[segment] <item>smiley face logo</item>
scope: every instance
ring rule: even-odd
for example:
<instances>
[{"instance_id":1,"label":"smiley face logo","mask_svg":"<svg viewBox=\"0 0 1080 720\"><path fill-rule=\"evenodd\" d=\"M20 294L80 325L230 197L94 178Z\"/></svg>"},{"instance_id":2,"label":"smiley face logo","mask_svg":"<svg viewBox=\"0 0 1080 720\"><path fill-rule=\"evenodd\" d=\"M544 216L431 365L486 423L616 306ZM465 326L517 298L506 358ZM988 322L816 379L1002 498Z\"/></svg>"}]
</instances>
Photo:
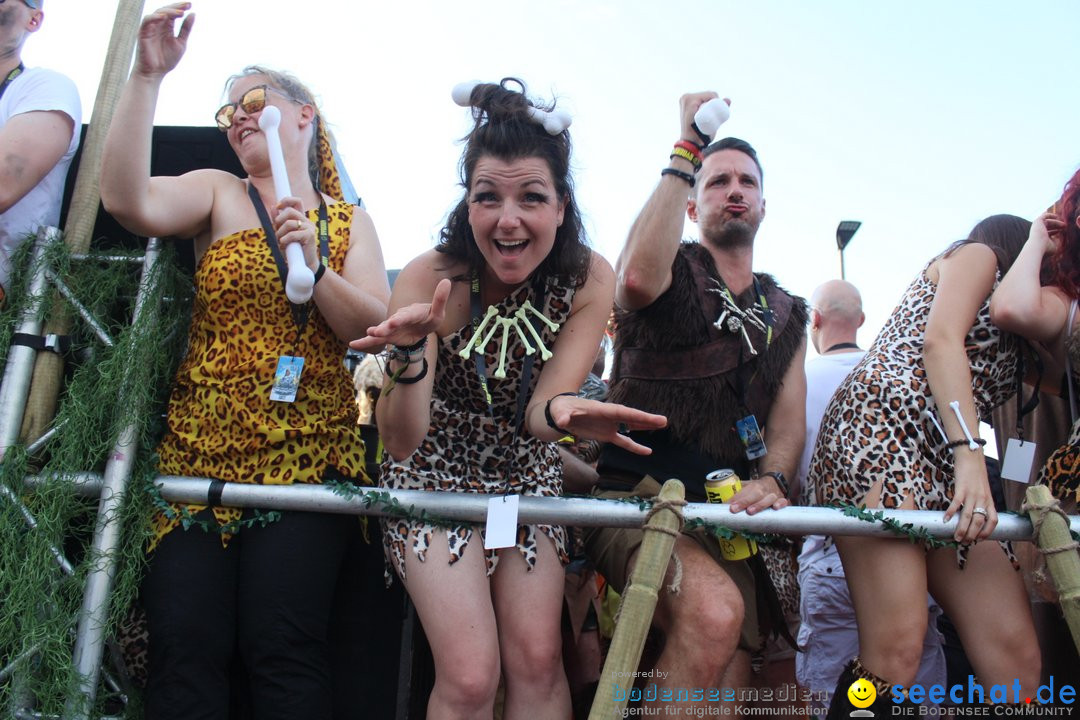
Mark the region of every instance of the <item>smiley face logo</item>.
<instances>
[{"instance_id":1,"label":"smiley face logo","mask_svg":"<svg viewBox=\"0 0 1080 720\"><path fill-rule=\"evenodd\" d=\"M861 678L851 684L848 690L847 695L850 702L855 708L867 708L876 700L876 689L868 680Z\"/></svg>"}]
</instances>

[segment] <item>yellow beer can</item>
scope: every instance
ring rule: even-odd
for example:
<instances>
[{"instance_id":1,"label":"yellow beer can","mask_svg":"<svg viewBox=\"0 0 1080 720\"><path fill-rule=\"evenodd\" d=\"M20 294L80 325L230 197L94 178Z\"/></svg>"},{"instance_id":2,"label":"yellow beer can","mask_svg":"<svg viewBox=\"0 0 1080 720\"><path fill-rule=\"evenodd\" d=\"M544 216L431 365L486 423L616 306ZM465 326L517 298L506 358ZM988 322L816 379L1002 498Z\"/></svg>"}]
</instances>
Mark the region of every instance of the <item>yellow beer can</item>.
<instances>
[{"instance_id":1,"label":"yellow beer can","mask_svg":"<svg viewBox=\"0 0 1080 720\"><path fill-rule=\"evenodd\" d=\"M735 494L741 490L741 481L738 475L732 469L718 469L706 475L705 490L707 502L712 503L727 503ZM741 535L736 535L729 540L718 536L722 557L727 560L739 560L746 559L757 553L758 549L755 541L747 539Z\"/></svg>"}]
</instances>

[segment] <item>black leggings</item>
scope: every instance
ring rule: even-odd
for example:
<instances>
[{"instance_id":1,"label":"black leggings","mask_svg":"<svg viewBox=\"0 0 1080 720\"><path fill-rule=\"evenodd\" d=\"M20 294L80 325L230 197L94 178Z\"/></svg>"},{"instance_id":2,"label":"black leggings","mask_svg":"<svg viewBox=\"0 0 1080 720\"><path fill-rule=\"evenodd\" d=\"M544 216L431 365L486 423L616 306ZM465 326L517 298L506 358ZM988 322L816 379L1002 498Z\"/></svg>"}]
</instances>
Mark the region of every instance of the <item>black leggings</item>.
<instances>
[{"instance_id":1,"label":"black leggings","mask_svg":"<svg viewBox=\"0 0 1080 720\"><path fill-rule=\"evenodd\" d=\"M249 683L253 716L260 719L323 720L332 717L327 625L343 551L355 516L285 511L277 522L243 529L222 549L220 534L195 527L185 531L179 527L165 536L152 556L142 592L149 628L149 675L145 698L147 719L228 720L230 693L229 676L234 654L238 650ZM212 514L207 510L198 517L213 522Z\"/></svg>"}]
</instances>

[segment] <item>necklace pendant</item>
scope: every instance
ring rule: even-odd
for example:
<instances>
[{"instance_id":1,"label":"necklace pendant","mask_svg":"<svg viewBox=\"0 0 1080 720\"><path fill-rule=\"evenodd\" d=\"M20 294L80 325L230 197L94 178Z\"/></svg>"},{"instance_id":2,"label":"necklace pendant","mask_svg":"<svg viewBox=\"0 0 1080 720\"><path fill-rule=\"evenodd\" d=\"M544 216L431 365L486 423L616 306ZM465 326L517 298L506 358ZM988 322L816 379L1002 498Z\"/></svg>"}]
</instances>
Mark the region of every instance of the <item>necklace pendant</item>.
<instances>
[{"instance_id":1,"label":"necklace pendant","mask_svg":"<svg viewBox=\"0 0 1080 720\"><path fill-rule=\"evenodd\" d=\"M740 330L743 338L747 346L749 352L751 356L755 356L758 354L751 342L748 336L745 326L740 325Z\"/></svg>"},{"instance_id":2,"label":"necklace pendant","mask_svg":"<svg viewBox=\"0 0 1080 720\"><path fill-rule=\"evenodd\" d=\"M745 337L746 336L742 320L738 315L732 315L727 318L726 325L729 332L735 333L741 331Z\"/></svg>"}]
</instances>

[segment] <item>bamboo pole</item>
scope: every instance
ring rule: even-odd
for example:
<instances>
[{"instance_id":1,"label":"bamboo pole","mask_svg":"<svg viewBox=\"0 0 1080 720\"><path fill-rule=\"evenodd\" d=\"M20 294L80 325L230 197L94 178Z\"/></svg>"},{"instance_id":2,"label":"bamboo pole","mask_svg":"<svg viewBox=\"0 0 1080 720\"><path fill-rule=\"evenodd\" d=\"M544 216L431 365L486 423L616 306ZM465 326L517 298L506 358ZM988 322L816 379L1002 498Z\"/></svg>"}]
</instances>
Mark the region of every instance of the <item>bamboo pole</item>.
<instances>
[{"instance_id":1,"label":"bamboo pole","mask_svg":"<svg viewBox=\"0 0 1080 720\"><path fill-rule=\"evenodd\" d=\"M1080 552L1070 533L1068 520L1047 487L1043 485L1033 485L1026 491L1024 508L1028 513L1034 528L1034 539L1046 559L1047 565L1059 596L1059 600L1075 646L1080 652Z\"/></svg>"},{"instance_id":2,"label":"bamboo pole","mask_svg":"<svg viewBox=\"0 0 1080 720\"><path fill-rule=\"evenodd\" d=\"M65 241L72 253L86 253L89 248L100 202L99 180L104 142L120 93L128 75L143 11L144 0L118 0L114 24L74 187L64 232ZM53 419L63 374L63 358L56 353L42 352L37 354L31 386L20 435L23 441L28 444L41 436ZM71 331L72 320L64 302L54 302L53 314L46 323L45 334L67 335Z\"/></svg>"},{"instance_id":3,"label":"bamboo pole","mask_svg":"<svg viewBox=\"0 0 1080 720\"><path fill-rule=\"evenodd\" d=\"M646 638L661 591L676 538L682 526L682 505L686 491L680 481L672 479L664 483L659 496L660 503L669 503L654 513L644 526L645 534L630 581L624 593L614 634L588 720L604 720L621 717L626 706L635 671L640 661ZM606 683L604 679L629 678L626 688L617 693L613 683Z\"/></svg>"}]
</instances>

